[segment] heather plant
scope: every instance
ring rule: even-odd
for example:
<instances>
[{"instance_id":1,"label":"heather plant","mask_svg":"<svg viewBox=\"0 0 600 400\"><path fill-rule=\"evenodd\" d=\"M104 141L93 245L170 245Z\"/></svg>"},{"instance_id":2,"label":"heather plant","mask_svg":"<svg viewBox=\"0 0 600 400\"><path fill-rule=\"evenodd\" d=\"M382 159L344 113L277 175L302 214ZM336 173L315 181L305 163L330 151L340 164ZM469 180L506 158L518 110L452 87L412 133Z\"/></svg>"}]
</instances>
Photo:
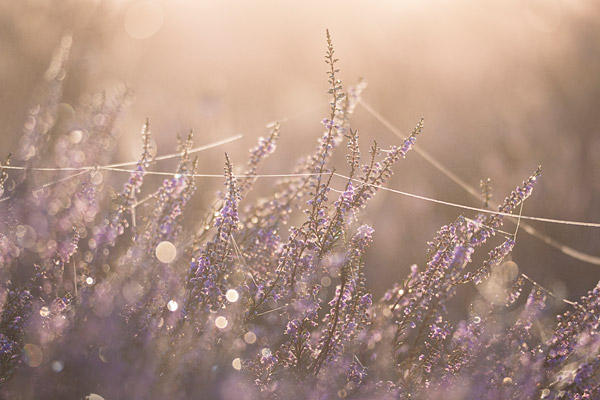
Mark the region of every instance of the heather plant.
<instances>
[{"instance_id":1,"label":"heather plant","mask_svg":"<svg viewBox=\"0 0 600 400\"><path fill-rule=\"evenodd\" d=\"M364 160L358 132L350 123L366 82L344 91L331 38L328 31L326 57L330 107L314 152L299 160L293 173L280 178L270 192L248 196L258 178L262 162L274 153L283 128L277 122L269 125L269 136L259 139L242 170L226 153L224 159L224 186L198 221L187 222L185 217L197 187L198 170L192 131L178 146L179 165L154 191L146 189L146 177L157 174L149 121L142 124L140 161L110 165L109 153L118 144L117 119L130 95L121 87L112 94L84 96L68 129L56 121L71 39L64 38L45 77L45 94L29 112L16 156L0 165L0 306L0 388L3 398L107 398L323 399L346 398L401 399L408 398L493 399L509 398L584 399L600 398L599 285L577 302L564 301L571 308L551 323L549 298L557 297L516 268L509 255L518 242L519 221L513 231L502 231L505 219L519 216L542 171L539 167L492 211L490 180L482 180L482 205L473 216L461 215L440 229L428 245L425 262L391 285L381 298L373 298L364 270L379 266L366 264L365 257L378 229L363 222L370 200L384 189L399 162L410 154L425 126L422 118L405 140L385 150L373 142ZM476 285L479 293L465 310L455 310L457 293ZM126 172L130 175L120 192L110 189L105 174ZM345 140L347 165L336 166L333 155ZM153 192L140 201L141 192Z\"/></svg>"}]
</instances>

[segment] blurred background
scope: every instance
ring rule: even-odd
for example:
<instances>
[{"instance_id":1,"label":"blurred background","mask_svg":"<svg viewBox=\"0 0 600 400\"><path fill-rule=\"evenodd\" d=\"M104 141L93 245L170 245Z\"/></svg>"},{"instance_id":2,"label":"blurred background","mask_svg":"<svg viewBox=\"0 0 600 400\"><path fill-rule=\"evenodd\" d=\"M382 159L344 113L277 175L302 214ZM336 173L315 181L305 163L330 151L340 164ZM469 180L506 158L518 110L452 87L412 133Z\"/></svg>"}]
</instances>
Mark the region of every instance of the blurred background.
<instances>
[{"instance_id":1,"label":"blurred background","mask_svg":"<svg viewBox=\"0 0 600 400\"><path fill-rule=\"evenodd\" d=\"M0 6L0 154L16 150L25 118L62 35L73 34L73 46L65 81L64 104L76 104L83 93L96 93L124 82L134 94L134 102L125 110L118 124L122 133L113 162L136 160L140 152L139 130L147 116L160 154L175 152L176 137L194 129L196 146L241 133L243 139L200 154L200 173L222 173L223 151L227 151L236 165L245 164L247 152L270 121L283 120L279 148L263 167L262 173L291 173L297 158L312 151L322 130L321 120L328 115L325 28L330 30L341 70L340 77L346 87L364 76L369 85L362 98L406 135L423 115L426 129L416 144L471 185L478 187L480 179L490 177L496 201L500 201L542 164L544 173L532 196L525 204L523 214L561 219L600 222L600 2L580 0L459 0L317 1L285 2L273 0L241 1L169 0L118 1L62 0L2 0ZM424 265L427 243L441 225L451 222L464 211L380 191L362 217L377 230L367 263L368 281L377 295L405 275L412 263ZM572 300L589 290L600 280L600 266L580 262L521 232L512 256L522 272ZM390 188L472 206L482 205L414 152L397 166ZM533 223L538 230L578 250L600 257L600 229ZM401 142L365 109L358 107L352 127L359 130L365 156L374 139L383 147ZM202 215L203 206L222 185L221 179L199 179L196 205L190 216ZM274 180L262 179L255 191L267 193ZM173 171L177 160L156 165L153 170ZM114 187L119 188L127 177L121 174L109 177ZM344 173L343 147L338 160L338 171Z\"/></svg>"}]
</instances>

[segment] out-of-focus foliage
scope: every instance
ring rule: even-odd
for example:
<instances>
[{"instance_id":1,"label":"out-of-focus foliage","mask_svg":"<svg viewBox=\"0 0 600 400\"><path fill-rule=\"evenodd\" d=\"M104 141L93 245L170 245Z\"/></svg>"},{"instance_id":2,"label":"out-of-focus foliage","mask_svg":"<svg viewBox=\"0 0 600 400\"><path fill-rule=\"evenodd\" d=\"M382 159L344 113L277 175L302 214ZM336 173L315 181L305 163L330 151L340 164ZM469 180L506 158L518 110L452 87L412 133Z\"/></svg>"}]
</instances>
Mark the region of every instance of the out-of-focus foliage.
<instances>
[{"instance_id":1,"label":"out-of-focus foliage","mask_svg":"<svg viewBox=\"0 0 600 400\"><path fill-rule=\"evenodd\" d=\"M427 117L429 134L421 138L420 145L474 187L483 178L491 177L497 194L508 192L515 176L526 176L540 163L550 178L541 182L535 208L524 213L574 220L599 220L598 117L600 10L597 2L553 0L497 1L380 1L366 6L360 2L311 0L292 5L271 0L259 5L241 1L151 1L147 13L140 12L137 0L60 1L25 0L0 2L0 113L0 143L7 151L16 148L34 89L47 68L53 49L63 35L73 33L72 69L66 82L62 102L74 106L84 92L101 92L119 80L129 84L137 98L121 121L117 160L129 160L139 155L139 122L151 117L157 146L164 152L174 151L174 137L194 128L197 143L204 143L239 132L247 134L240 145L226 149L233 160L242 158L267 121L290 117L285 123L292 134L281 136L280 157L269 161L276 171L290 171L297 156L310 152L311 135L325 108L322 86L321 37L325 27L336 33L338 54L346 63L340 77L348 83L363 75L370 84L365 100L400 128L410 126L422 116ZM455 210L387 194L375 200L377 208L397 210L398 220L373 212L369 220L387 237L403 245L401 250L408 263L422 263L426 242L442 224L455 217ZM576 261L536 239L523 236L526 246L514 250L519 263L528 266L531 276L567 296L578 297L590 289L582 282L600 280L598 269ZM404 162L401 175L392 178L391 186L405 191L475 206L477 202L418 156ZM389 281L408 268L398 263L394 247L376 241L372 258L385 267L366 272L376 293L382 294ZM537 224L545 233L586 253L596 253L599 231ZM366 146L374 139L386 147L399 140L360 106L353 117ZM220 157L214 151L199 158L199 171L219 174ZM210 191L200 190L196 196L198 209L210 201ZM60 116L69 117L70 109L60 107ZM272 183L257 182L262 189Z\"/></svg>"}]
</instances>

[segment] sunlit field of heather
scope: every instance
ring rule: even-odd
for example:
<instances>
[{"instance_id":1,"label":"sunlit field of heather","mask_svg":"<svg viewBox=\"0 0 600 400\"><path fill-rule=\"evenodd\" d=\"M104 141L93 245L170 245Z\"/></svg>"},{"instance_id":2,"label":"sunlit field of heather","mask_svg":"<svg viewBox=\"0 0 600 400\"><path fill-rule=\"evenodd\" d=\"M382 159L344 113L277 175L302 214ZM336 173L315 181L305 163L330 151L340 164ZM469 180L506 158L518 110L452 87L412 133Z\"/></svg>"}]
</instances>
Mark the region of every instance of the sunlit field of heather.
<instances>
[{"instance_id":1,"label":"sunlit field of heather","mask_svg":"<svg viewBox=\"0 0 600 400\"><path fill-rule=\"evenodd\" d=\"M600 399L600 105L600 6L587 1L537 0L327 2L144 0L65 1L7 0L0 7L0 399L449 399Z\"/></svg>"}]
</instances>

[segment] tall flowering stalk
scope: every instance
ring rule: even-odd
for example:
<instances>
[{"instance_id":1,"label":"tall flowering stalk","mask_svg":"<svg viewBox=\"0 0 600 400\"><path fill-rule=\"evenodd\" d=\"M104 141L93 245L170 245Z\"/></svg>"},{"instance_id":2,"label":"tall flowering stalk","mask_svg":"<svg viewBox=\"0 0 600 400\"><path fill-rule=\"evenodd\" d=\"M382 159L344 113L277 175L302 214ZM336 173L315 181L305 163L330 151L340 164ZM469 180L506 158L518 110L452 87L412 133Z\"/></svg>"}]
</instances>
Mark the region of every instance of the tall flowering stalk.
<instances>
[{"instance_id":1,"label":"tall flowering stalk","mask_svg":"<svg viewBox=\"0 0 600 400\"><path fill-rule=\"evenodd\" d=\"M144 177L149 167L152 160L152 154L151 133L149 127L149 122L147 119L142 128L141 135L143 144L142 149L142 154L134 169L124 187L123 191L120 196L120 201L117 206L117 210L115 214L111 219L111 227L117 235L122 234L125 229L129 227L128 216L132 219L131 224L135 226L135 214L134 210L137 205L137 200L136 196L140 193Z\"/></svg>"},{"instance_id":2,"label":"tall flowering stalk","mask_svg":"<svg viewBox=\"0 0 600 400\"><path fill-rule=\"evenodd\" d=\"M336 289L335 296L329 303L330 310L323 319L324 326L316 347L316 355L312 368L314 374L318 375L325 362L330 363L342 353L344 343L350 342L355 335L368 326L369 318L368 311L372 303L371 294L367 292L362 271L363 264L361 259L364 252L372 240L373 228L363 224L352 239L349 246L351 253L347 255L348 259L339 272L340 284Z\"/></svg>"},{"instance_id":3,"label":"tall flowering stalk","mask_svg":"<svg viewBox=\"0 0 600 400\"><path fill-rule=\"evenodd\" d=\"M233 232L237 230L239 221L238 210L239 193L231 162L226 154L225 178L226 192L224 203L215 219L214 224L216 231L212 240L206 244L204 248L194 255L190 266L188 282L189 292L185 305L186 314L191 318L199 311L217 308L223 302L226 290L226 284L228 273L228 262L231 256L231 250L230 243Z\"/></svg>"},{"instance_id":4,"label":"tall flowering stalk","mask_svg":"<svg viewBox=\"0 0 600 400\"><path fill-rule=\"evenodd\" d=\"M197 165L197 160L192 160L189 152L192 148L193 144L193 133L191 130L187 138L184 143L180 145L179 149L182 153L181 158L176 172L172 178L164 180L162 185L154 195L156 203L154 209L154 214L152 218L148 220L143 239L149 243L154 247L159 240L178 234L178 223L186 205L196 189L194 175Z\"/></svg>"}]
</instances>

